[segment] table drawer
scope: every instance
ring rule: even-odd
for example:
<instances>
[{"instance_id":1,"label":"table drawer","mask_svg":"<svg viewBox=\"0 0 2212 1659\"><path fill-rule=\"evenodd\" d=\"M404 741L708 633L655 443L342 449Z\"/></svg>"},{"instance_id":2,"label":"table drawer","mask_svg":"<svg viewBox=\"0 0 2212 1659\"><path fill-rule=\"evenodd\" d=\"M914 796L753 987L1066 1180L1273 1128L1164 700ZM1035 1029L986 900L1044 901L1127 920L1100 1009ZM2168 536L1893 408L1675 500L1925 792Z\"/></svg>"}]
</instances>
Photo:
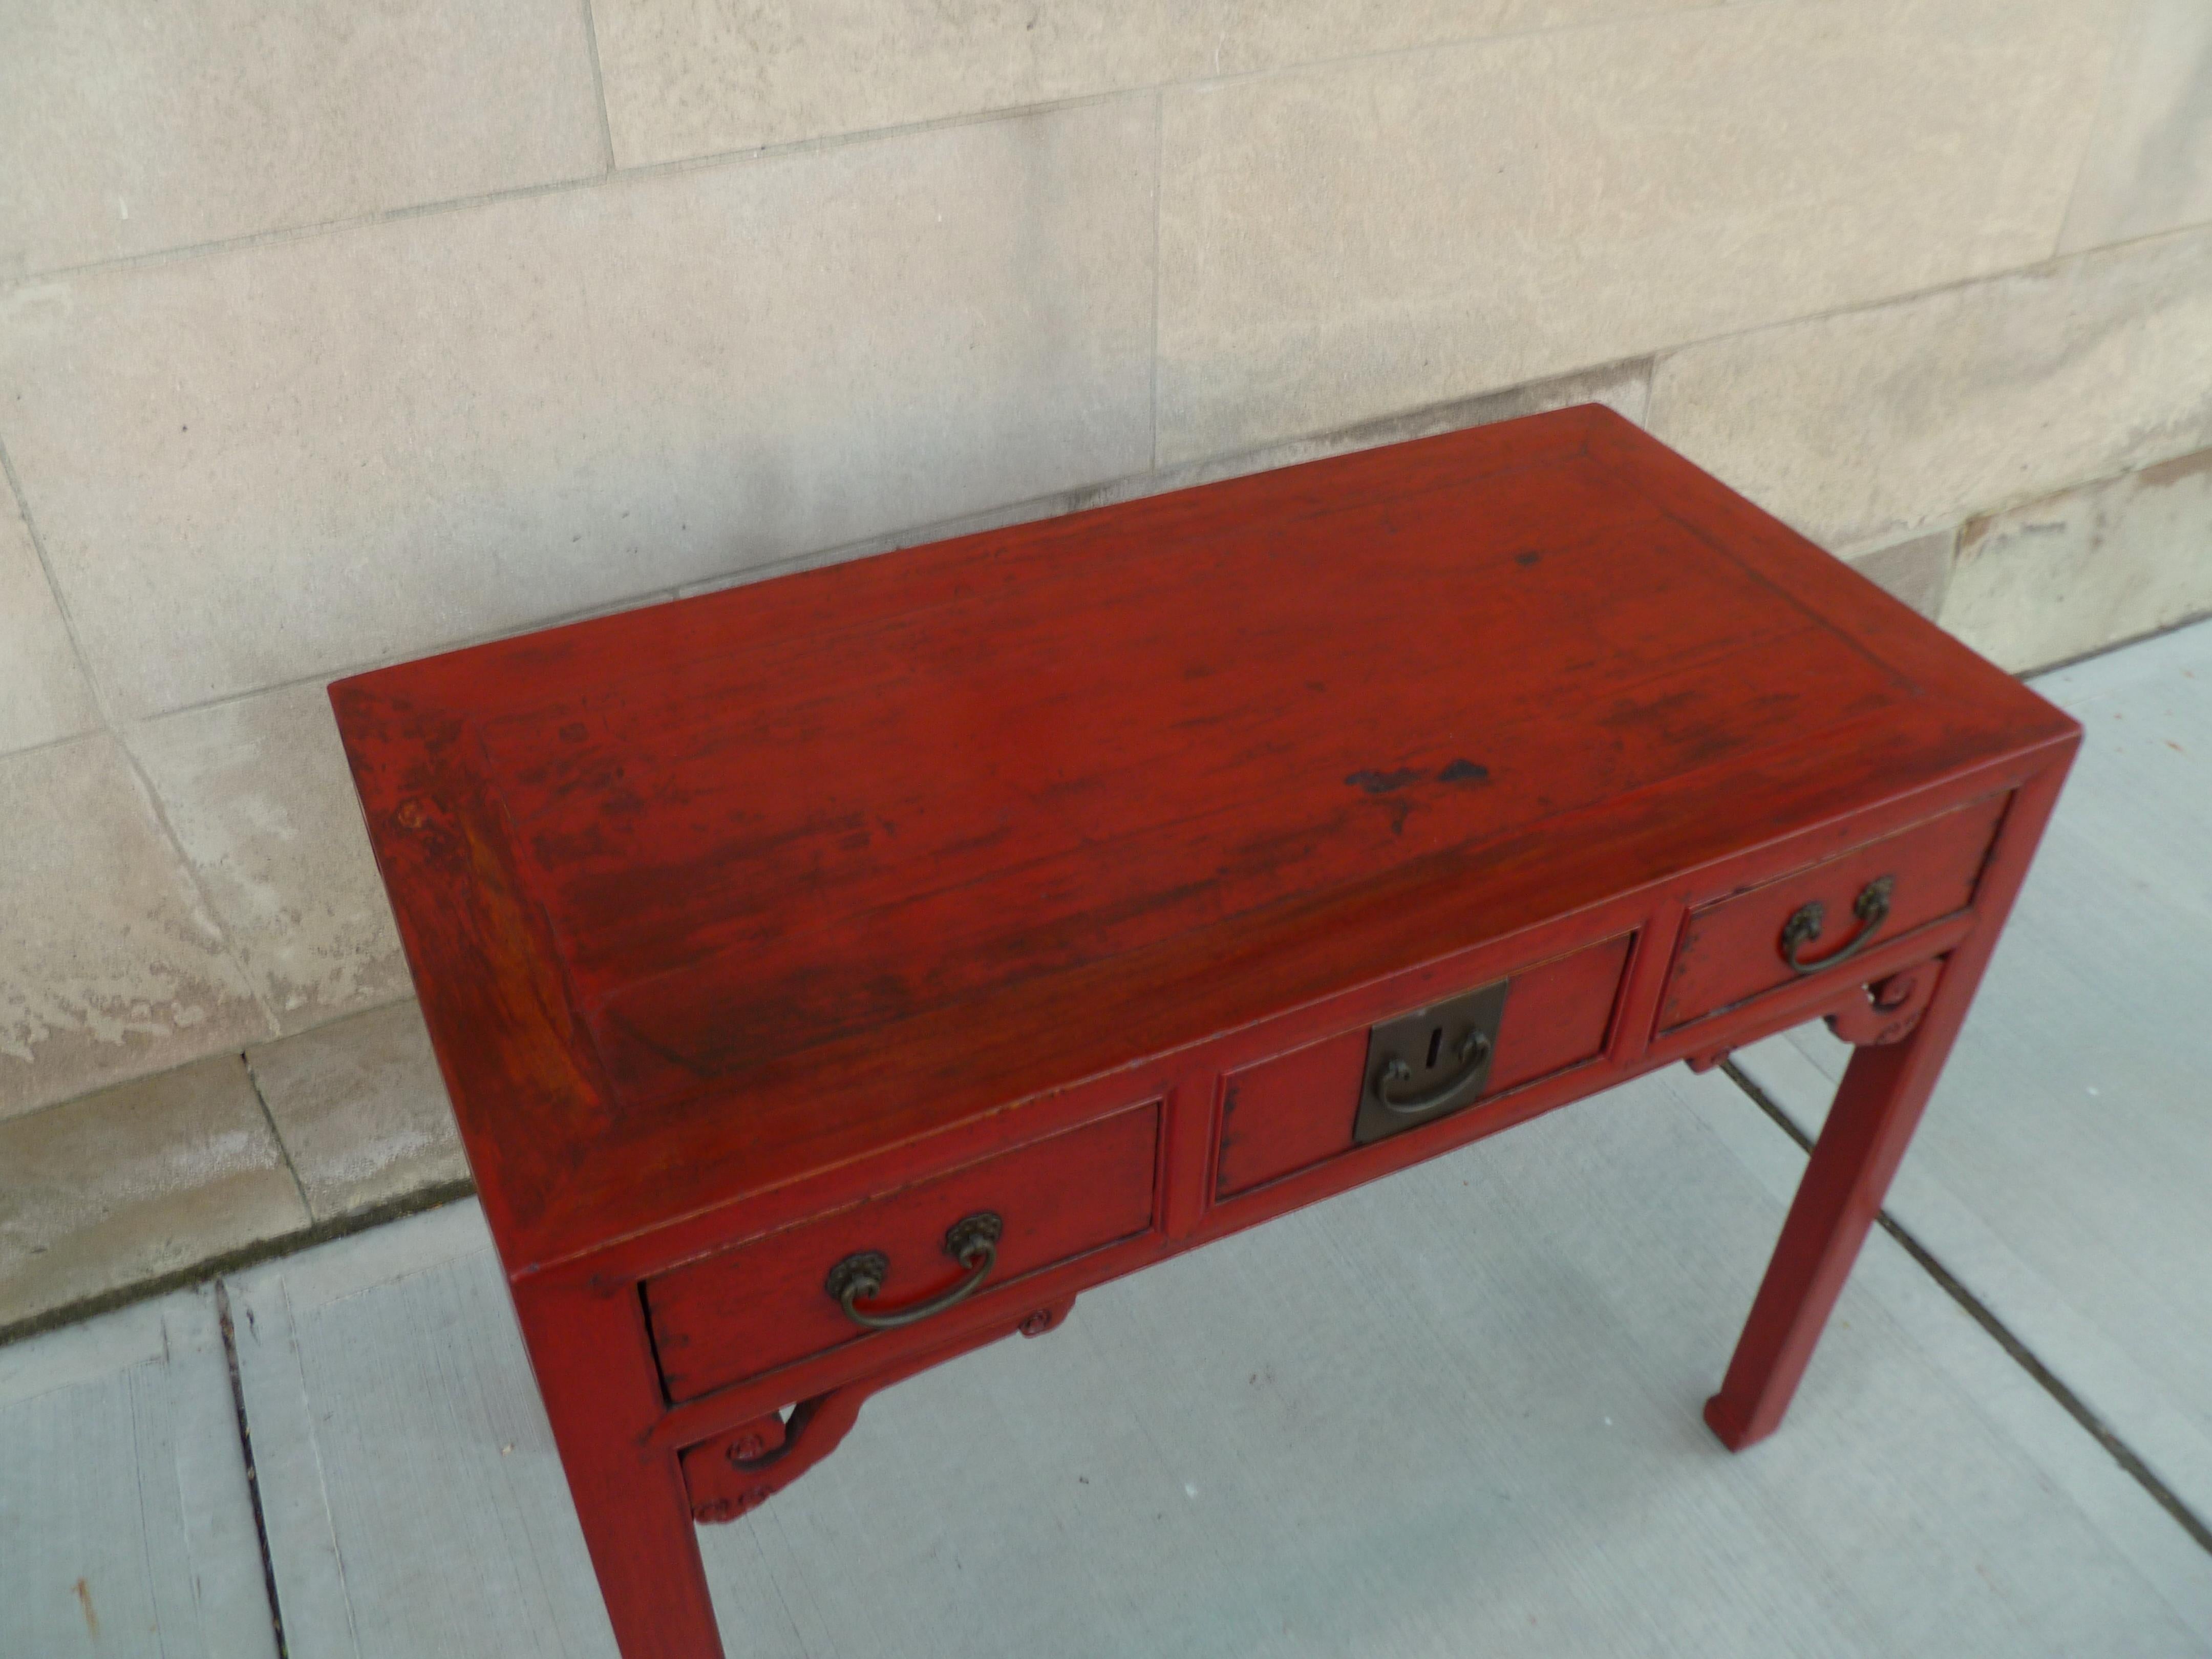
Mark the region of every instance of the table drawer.
<instances>
[{"instance_id":1,"label":"table drawer","mask_svg":"<svg viewBox=\"0 0 2212 1659\"><path fill-rule=\"evenodd\" d=\"M1369 1054L1369 1028L1363 1027L1232 1073L1226 1079L1217 1164L1216 1197L1226 1199L1352 1149ZM1604 1050L1632 938L1626 935L1516 972L1510 979L1489 1073L1472 1105L1601 1056Z\"/></svg>"},{"instance_id":2,"label":"table drawer","mask_svg":"<svg viewBox=\"0 0 2212 1659\"><path fill-rule=\"evenodd\" d=\"M830 1288L835 1269L857 1257L877 1256L876 1286L846 1297L869 1317L905 1312L947 1296L973 1276L982 1258L956 1260L957 1243L975 1243L975 1232L951 1237L971 1218L993 1216L1000 1225L975 1295L985 1296L1030 1273L1149 1230L1154 1224L1161 1103L1152 1101L749 1242L646 1282L645 1300L664 1384L671 1401L686 1401L866 1336Z\"/></svg>"},{"instance_id":3,"label":"table drawer","mask_svg":"<svg viewBox=\"0 0 2212 1659\"><path fill-rule=\"evenodd\" d=\"M2010 795L1998 794L1983 799L1777 880L1743 890L1692 911L1673 965L1661 1016L1661 1030L1668 1031L1831 968L1841 977L1862 945L1881 943L1968 907Z\"/></svg>"}]
</instances>

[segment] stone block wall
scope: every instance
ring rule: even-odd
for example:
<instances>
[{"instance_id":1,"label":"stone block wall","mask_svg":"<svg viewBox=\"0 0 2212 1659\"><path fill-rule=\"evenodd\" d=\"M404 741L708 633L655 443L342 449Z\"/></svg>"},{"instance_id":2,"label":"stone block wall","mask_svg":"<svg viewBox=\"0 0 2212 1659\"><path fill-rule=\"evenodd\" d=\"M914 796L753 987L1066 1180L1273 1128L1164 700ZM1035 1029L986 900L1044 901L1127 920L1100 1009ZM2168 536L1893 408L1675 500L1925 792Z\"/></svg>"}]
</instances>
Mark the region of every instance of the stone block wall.
<instances>
[{"instance_id":1,"label":"stone block wall","mask_svg":"<svg viewBox=\"0 0 2212 1659\"><path fill-rule=\"evenodd\" d=\"M2199 0L216 0L186 9L23 0L0 8L0 1118L398 1003L409 988L321 695L334 676L492 635L1343 448L1595 398L1621 410L2011 668L2027 670L2212 611L2212 15Z\"/></svg>"}]
</instances>

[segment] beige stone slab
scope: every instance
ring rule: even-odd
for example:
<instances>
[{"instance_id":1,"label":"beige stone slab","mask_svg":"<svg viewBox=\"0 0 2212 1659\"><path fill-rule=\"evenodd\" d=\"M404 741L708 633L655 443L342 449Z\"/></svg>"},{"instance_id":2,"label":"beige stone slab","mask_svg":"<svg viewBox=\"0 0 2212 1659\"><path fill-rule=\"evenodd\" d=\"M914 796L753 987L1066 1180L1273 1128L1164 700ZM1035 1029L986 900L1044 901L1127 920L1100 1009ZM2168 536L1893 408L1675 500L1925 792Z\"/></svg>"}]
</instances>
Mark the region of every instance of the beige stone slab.
<instances>
[{"instance_id":1,"label":"beige stone slab","mask_svg":"<svg viewBox=\"0 0 2212 1659\"><path fill-rule=\"evenodd\" d=\"M446 1091L416 1002L410 999L247 1050L250 1073L301 1181L313 1218L322 1223L429 1188L465 1180L469 1175Z\"/></svg>"},{"instance_id":2,"label":"beige stone slab","mask_svg":"<svg viewBox=\"0 0 2212 1659\"><path fill-rule=\"evenodd\" d=\"M1133 471L1149 465L1155 110L1142 98L747 162L653 175L17 289L0 300L0 422L90 663L119 717L131 720L646 595L690 581Z\"/></svg>"},{"instance_id":3,"label":"beige stone slab","mask_svg":"<svg viewBox=\"0 0 2212 1659\"><path fill-rule=\"evenodd\" d=\"M1817 541L1841 551L1868 548L2212 445L2212 232L2192 231L2057 261L2040 268L1874 307L1692 346L1662 357L1656 371L1649 422L1656 435Z\"/></svg>"},{"instance_id":4,"label":"beige stone slab","mask_svg":"<svg viewBox=\"0 0 2212 1659\"><path fill-rule=\"evenodd\" d=\"M1698 7L1714 0L941 0L930 5L865 3L860 0L596 0L593 9L616 156L626 167L1187 81L1248 74L1306 63Z\"/></svg>"},{"instance_id":5,"label":"beige stone slab","mask_svg":"<svg viewBox=\"0 0 2212 1659\"><path fill-rule=\"evenodd\" d=\"M6 825L5 854L0 856L0 1120L106 1085L264 1037L271 1030L121 746L103 734L0 759L0 824Z\"/></svg>"},{"instance_id":6,"label":"beige stone slab","mask_svg":"<svg viewBox=\"0 0 2212 1659\"><path fill-rule=\"evenodd\" d=\"M148 6L128 0L71 0L71 4L9 6L0 57L0 278L595 173L605 163L582 9L570 0L397 0L370 7L330 0L210 0L188 7Z\"/></svg>"},{"instance_id":7,"label":"beige stone slab","mask_svg":"<svg viewBox=\"0 0 2212 1659\"><path fill-rule=\"evenodd\" d=\"M1586 404L1601 404L1640 424L1645 416L1652 367L1651 359L1641 357L1413 410L1237 453L1188 461L1070 497L1069 511L1225 479Z\"/></svg>"},{"instance_id":8,"label":"beige stone slab","mask_svg":"<svg viewBox=\"0 0 2212 1659\"><path fill-rule=\"evenodd\" d=\"M1858 555L1850 561L1855 569L1923 615L1933 619L1938 616L1949 582L1957 532L1946 530Z\"/></svg>"},{"instance_id":9,"label":"beige stone slab","mask_svg":"<svg viewBox=\"0 0 2212 1659\"><path fill-rule=\"evenodd\" d=\"M173 715L129 729L125 738L143 766L249 981L284 1030L301 1030L353 1009L380 1006L407 994L411 986L385 891L377 873L324 686L312 682Z\"/></svg>"},{"instance_id":10,"label":"beige stone slab","mask_svg":"<svg viewBox=\"0 0 2212 1659\"><path fill-rule=\"evenodd\" d=\"M0 480L0 755L90 731L99 724L99 713L27 527L11 493Z\"/></svg>"},{"instance_id":11,"label":"beige stone slab","mask_svg":"<svg viewBox=\"0 0 2212 1659\"><path fill-rule=\"evenodd\" d=\"M865 556L945 538L997 529L1401 441L1406 441L1582 404L1599 404L1640 423L1649 391L1650 360L1642 359L1559 377L1250 451L1139 472L1103 483L898 532L836 550L821 562ZM763 573L750 573L684 586L682 596L719 590L760 579Z\"/></svg>"},{"instance_id":12,"label":"beige stone slab","mask_svg":"<svg viewBox=\"0 0 2212 1659\"><path fill-rule=\"evenodd\" d=\"M1960 532L1957 570L1942 610L1942 623L1966 642L2007 668L2024 673L2212 612L2212 450L2201 452L1968 523Z\"/></svg>"},{"instance_id":13,"label":"beige stone slab","mask_svg":"<svg viewBox=\"0 0 2212 1659\"><path fill-rule=\"evenodd\" d=\"M0 1326L183 1268L307 1226L307 1212L238 1054L228 1053L0 1124Z\"/></svg>"},{"instance_id":14,"label":"beige stone slab","mask_svg":"<svg viewBox=\"0 0 2212 1659\"><path fill-rule=\"evenodd\" d=\"M2212 9L2201 0L2134 0L2132 22L2112 60L2098 116L2062 232L2059 251L2070 252L2212 221Z\"/></svg>"},{"instance_id":15,"label":"beige stone slab","mask_svg":"<svg viewBox=\"0 0 2212 1659\"><path fill-rule=\"evenodd\" d=\"M2051 252L2111 45L2104 9L2062 0L1881 0L1718 8L1302 70L1165 94L1163 142L1159 394L1160 458L1170 462L1242 447L2043 258Z\"/></svg>"}]
</instances>

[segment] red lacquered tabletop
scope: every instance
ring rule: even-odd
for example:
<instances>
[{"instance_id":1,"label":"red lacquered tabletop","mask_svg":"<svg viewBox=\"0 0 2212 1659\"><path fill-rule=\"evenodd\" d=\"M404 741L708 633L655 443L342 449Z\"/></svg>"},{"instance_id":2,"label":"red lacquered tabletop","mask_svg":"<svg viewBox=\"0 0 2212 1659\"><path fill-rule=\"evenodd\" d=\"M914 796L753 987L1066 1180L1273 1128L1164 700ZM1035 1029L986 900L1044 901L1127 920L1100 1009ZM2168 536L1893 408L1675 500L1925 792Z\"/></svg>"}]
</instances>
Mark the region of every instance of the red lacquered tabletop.
<instances>
[{"instance_id":1,"label":"red lacquered tabletop","mask_svg":"<svg viewBox=\"0 0 2212 1659\"><path fill-rule=\"evenodd\" d=\"M2073 729L2064 715L1607 410L1583 407L874 557L458 652L343 680L331 695L486 1207L512 1270L557 1259L1208 1036L1355 982L1584 907Z\"/></svg>"}]
</instances>

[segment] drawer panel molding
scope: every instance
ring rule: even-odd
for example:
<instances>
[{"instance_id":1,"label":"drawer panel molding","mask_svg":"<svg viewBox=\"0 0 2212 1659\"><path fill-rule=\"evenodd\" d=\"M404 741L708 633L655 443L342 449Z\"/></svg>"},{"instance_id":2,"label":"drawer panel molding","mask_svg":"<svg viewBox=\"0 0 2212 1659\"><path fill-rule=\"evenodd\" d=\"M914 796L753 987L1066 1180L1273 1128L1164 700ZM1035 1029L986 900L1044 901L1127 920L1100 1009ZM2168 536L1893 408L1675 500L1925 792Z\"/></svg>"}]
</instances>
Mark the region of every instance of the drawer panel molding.
<instances>
[{"instance_id":1,"label":"drawer panel molding","mask_svg":"<svg viewBox=\"0 0 2212 1659\"><path fill-rule=\"evenodd\" d=\"M1888 941L1966 909L1972 902L1981 871L2011 797L1996 793L1809 866L1692 910L1662 1004L1661 1030L1668 1033L1809 976L1833 973L1842 981L1865 944Z\"/></svg>"},{"instance_id":2,"label":"drawer panel molding","mask_svg":"<svg viewBox=\"0 0 2212 1659\"><path fill-rule=\"evenodd\" d=\"M1216 1199L1234 1197L1354 1148L1372 1028L1360 1027L1230 1073L1225 1081L1215 1187ZM1602 1055L1634 935L1624 935L1522 969L1507 981L1504 1008L1487 1078L1466 1109Z\"/></svg>"},{"instance_id":3,"label":"drawer panel molding","mask_svg":"<svg viewBox=\"0 0 2212 1659\"><path fill-rule=\"evenodd\" d=\"M1155 1099L724 1251L646 1282L645 1300L667 1397L681 1402L867 1337L873 1329L927 1321L897 1317L989 1297L1030 1274L1148 1231L1154 1225L1161 1103Z\"/></svg>"}]
</instances>

